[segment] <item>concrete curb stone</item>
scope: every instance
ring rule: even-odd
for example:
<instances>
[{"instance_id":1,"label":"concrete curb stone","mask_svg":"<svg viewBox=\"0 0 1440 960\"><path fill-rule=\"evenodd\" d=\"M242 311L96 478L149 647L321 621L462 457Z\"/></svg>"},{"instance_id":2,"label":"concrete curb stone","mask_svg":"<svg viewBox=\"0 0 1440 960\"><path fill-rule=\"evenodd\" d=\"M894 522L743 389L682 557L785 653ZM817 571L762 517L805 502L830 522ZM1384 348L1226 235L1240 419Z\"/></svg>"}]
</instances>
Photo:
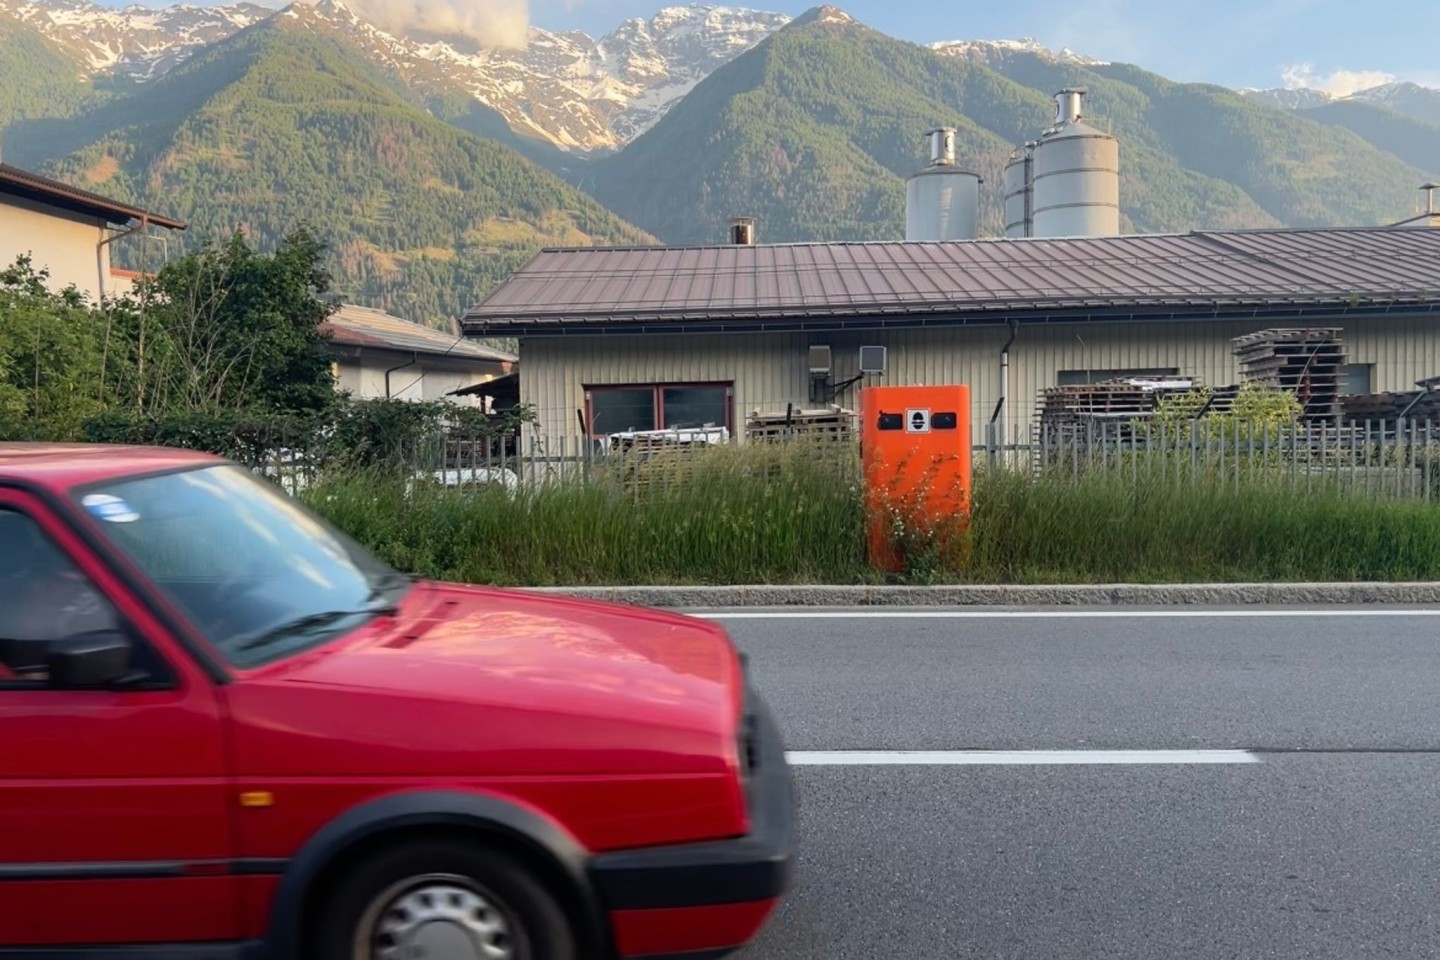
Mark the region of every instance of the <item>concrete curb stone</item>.
<instances>
[{"instance_id":1,"label":"concrete curb stone","mask_svg":"<svg viewBox=\"0 0 1440 960\"><path fill-rule=\"evenodd\" d=\"M1313 606L1379 604L1395 605L1440 604L1440 582L1408 583L1347 582L1341 583L1128 584L1058 585L853 586L752 585L748 586L661 586L534 588L537 592L651 607L682 608L762 607L953 607L976 606L1244 606L1248 605Z\"/></svg>"}]
</instances>

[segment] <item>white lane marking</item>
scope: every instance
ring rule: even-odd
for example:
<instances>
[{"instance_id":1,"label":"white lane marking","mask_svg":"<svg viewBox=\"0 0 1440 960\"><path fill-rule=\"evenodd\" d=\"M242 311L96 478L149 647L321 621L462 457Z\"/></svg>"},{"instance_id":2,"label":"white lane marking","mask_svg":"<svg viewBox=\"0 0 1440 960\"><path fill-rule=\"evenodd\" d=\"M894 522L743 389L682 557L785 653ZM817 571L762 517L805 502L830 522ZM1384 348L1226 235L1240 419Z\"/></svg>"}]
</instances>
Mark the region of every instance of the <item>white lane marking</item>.
<instances>
[{"instance_id":1,"label":"white lane marking","mask_svg":"<svg viewBox=\"0 0 1440 960\"><path fill-rule=\"evenodd\" d=\"M693 618L713 620L858 619L1177 619L1244 618L1405 617L1431 618L1440 616L1440 609L1361 609L1348 608L1336 610L1322 609L1298 610L1172 610L1139 611L1131 610L1104 611L1092 610L1070 611L942 611L909 610L893 611L858 610L836 611L714 612L690 613Z\"/></svg>"},{"instance_id":2,"label":"white lane marking","mask_svg":"<svg viewBox=\"0 0 1440 960\"><path fill-rule=\"evenodd\" d=\"M938 766L989 765L1094 765L1139 764L1250 764L1262 762L1257 754L1243 750L1029 750L1007 751L959 750L955 751L791 751L786 754L788 764L795 766Z\"/></svg>"}]
</instances>

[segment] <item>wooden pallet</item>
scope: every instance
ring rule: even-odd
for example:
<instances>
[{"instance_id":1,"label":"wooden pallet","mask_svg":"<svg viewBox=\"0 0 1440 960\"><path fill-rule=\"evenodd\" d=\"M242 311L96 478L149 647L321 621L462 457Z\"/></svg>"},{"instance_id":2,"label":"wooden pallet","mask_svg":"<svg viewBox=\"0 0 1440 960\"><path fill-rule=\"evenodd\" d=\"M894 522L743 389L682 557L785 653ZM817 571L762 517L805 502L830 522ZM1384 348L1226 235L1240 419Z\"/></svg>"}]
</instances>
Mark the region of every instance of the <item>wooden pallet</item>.
<instances>
[{"instance_id":1,"label":"wooden pallet","mask_svg":"<svg viewBox=\"0 0 1440 960\"><path fill-rule=\"evenodd\" d=\"M1297 328L1264 330L1233 339L1233 352L1240 364L1243 384L1255 383L1270 389L1291 392L1300 400L1306 420L1327 419L1335 416L1340 393L1340 377L1347 355L1340 339L1341 328Z\"/></svg>"},{"instance_id":2,"label":"wooden pallet","mask_svg":"<svg viewBox=\"0 0 1440 960\"><path fill-rule=\"evenodd\" d=\"M1420 423L1429 422L1440 423L1440 391L1404 391L1345 396L1340 398L1343 421L1348 424L1362 424L1373 421L1385 423L1397 421L1403 412L1407 421Z\"/></svg>"},{"instance_id":3,"label":"wooden pallet","mask_svg":"<svg viewBox=\"0 0 1440 960\"><path fill-rule=\"evenodd\" d=\"M851 442L856 438L858 417L854 411L836 406L818 409L804 409L792 407L785 411L752 411L746 422L745 435L748 442L772 442L801 439Z\"/></svg>"}]
</instances>

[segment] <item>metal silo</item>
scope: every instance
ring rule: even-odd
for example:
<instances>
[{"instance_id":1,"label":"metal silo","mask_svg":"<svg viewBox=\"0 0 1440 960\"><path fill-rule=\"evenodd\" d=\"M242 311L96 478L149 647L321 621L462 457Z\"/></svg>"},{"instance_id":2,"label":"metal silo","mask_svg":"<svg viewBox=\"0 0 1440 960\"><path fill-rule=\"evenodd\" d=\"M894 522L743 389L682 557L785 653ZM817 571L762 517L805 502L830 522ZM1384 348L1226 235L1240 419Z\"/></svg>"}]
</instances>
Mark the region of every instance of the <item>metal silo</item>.
<instances>
[{"instance_id":1,"label":"metal silo","mask_svg":"<svg viewBox=\"0 0 1440 960\"><path fill-rule=\"evenodd\" d=\"M1066 237L1115 235L1120 232L1119 211L1119 148L1117 139L1082 122L1081 99L1086 92L1082 89L1065 89L1056 94L1057 114L1055 127L1045 133L1035 146L1033 156L1033 237Z\"/></svg>"},{"instance_id":2,"label":"metal silo","mask_svg":"<svg viewBox=\"0 0 1440 960\"><path fill-rule=\"evenodd\" d=\"M1003 183L1003 202L1004 234L1005 238L1024 238L1032 235L1032 180L1034 143L1028 143L1014 152L1004 168Z\"/></svg>"},{"instance_id":3,"label":"metal silo","mask_svg":"<svg viewBox=\"0 0 1440 960\"><path fill-rule=\"evenodd\" d=\"M980 177L957 166L955 152L955 129L939 128L929 132L930 150L930 164L906 180L906 242L969 240L977 238Z\"/></svg>"}]
</instances>

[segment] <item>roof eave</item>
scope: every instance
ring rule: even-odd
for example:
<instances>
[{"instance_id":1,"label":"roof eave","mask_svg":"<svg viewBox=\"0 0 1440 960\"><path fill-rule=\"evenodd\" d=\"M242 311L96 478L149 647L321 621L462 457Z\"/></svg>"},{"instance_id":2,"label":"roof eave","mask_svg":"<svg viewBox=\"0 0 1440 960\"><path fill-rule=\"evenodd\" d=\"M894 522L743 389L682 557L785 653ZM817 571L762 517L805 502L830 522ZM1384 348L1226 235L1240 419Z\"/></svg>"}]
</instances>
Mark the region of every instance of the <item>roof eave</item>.
<instances>
[{"instance_id":1,"label":"roof eave","mask_svg":"<svg viewBox=\"0 0 1440 960\"><path fill-rule=\"evenodd\" d=\"M98 217L118 226L133 219L167 229L182 231L187 229L187 223L107 199L66 184L6 165L0 165L0 192L23 196L34 201Z\"/></svg>"},{"instance_id":2,"label":"roof eave","mask_svg":"<svg viewBox=\"0 0 1440 960\"><path fill-rule=\"evenodd\" d=\"M1023 323L1112 322L1179 322L1230 317L1321 316L1347 316L1400 313L1426 315L1440 313L1440 293L1429 297L1401 298L1359 297L1343 301L1275 298L1231 303L1180 301L1139 303L1094 302L1059 308L1052 304L991 304L959 310L952 305L929 310L884 311L871 309L833 309L787 313L733 312L702 317L657 313L644 315L592 317L532 317L497 319L465 319L460 322L465 336L557 337L660 333L722 333L795 332L857 328L994 325L1014 318Z\"/></svg>"}]
</instances>

